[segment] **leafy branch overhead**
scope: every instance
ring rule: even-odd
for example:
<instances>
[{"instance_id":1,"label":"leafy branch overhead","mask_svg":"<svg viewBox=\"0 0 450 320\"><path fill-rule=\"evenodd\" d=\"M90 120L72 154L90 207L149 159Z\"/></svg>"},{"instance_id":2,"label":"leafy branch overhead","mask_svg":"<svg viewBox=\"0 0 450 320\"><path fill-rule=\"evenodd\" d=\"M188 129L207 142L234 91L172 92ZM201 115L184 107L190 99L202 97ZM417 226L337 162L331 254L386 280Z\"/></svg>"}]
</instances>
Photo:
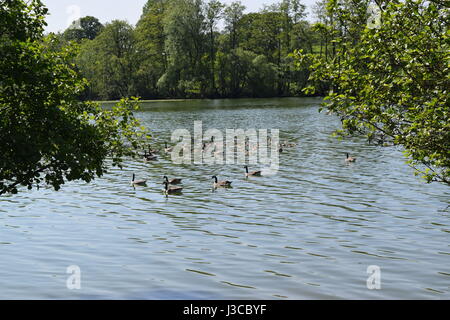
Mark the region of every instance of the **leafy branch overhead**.
<instances>
[{"instance_id":1,"label":"leafy branch overhead","mask_svg":"<svg viewBox=\"0 0 450 320\"><path fill-rule=\"evenodd\" d=\"M326 55L306 54L298 50L296 54L298 66L308 66L312 72L305 92L311 93L324 87L330 88L324 106L341 117L344 134L365 133L370 141L382 144L394 144L402 147L410 165L429 182L436 181L450 184L450 106L449 102L450 74L450 19L448 1L433 1L411 0L409 1L377 1L380 24L374 27L367 25L370 1L329 1L321 23L315 26L327 36L329 49Z\"/></svg>"},{"instance_id":2,"label":"leafy branch overhead","mask_svg":"<svg viewBox=\"0 0 450 320\"><path fill-rule=\"evenodd\" d=\"M44 17L47 11L40 1L2 1L0 8L0 71L0 153L0 193L17 193L19 185L31 188L36 185L47 184L58 190L65 181L80 180L88 182L107 171L107 159L112 159L112 165L121 166L124 157L133 156L143 140L148 139L146 130L141 126L132 113L138 108L137 99L123 99L113 108L106 110L95 103L79 101L79 97L88 83L77 73L73 60L77 53L76 47L64 46L58 51L54 50L57 44L55 37L43 37Z\"/></svg>"}]
</instances>

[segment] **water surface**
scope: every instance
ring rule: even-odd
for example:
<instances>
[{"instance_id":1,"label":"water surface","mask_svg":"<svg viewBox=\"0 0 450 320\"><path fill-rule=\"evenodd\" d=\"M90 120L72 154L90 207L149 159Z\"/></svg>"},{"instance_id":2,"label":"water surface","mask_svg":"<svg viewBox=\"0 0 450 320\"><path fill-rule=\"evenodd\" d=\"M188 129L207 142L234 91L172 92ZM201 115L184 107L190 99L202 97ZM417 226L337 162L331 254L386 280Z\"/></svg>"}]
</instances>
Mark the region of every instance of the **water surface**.
<instances>
[{"instance_id":1,"label":"water surface","mask_svg":"<svg viewBox=\"0 0 450 320\"><path fill-rule=\"evenodd\" d=\"M22 192L18 195L2 197L0 203L0 299L63 299L343 299L450 299L450 236L449 187L437 184L428 185L413 175L399 150L368 145L360 137L340 141L330 135L340 125L337 118L318 113L319 99L246 99L145 103L138 116L154 135L153 145L162 148L174 129L185 128L192 131L194 121L203 121L204 128L264 128L281 130L281 139L296 143L295 147L287 149L280 155L280 169L277 175L244 180L242 165L174 165L166 155L153 163L129 160L123 170L116 169L91 184L68 183L58 193L48 189ZM183 178L184 193L180 196L163 197L161 190L162 175ZM66 289L66 267L77 264L81 269L81 290ZM378 265L381 270L381 290L367 289L367 266ZM213 174L233 182L234 188L212 192L210 179ZM149 181L147 186L134 189L128 185L132 172ZM345 164L345 151L358 158L355 164Z\"/></svg>"}]
</instances>

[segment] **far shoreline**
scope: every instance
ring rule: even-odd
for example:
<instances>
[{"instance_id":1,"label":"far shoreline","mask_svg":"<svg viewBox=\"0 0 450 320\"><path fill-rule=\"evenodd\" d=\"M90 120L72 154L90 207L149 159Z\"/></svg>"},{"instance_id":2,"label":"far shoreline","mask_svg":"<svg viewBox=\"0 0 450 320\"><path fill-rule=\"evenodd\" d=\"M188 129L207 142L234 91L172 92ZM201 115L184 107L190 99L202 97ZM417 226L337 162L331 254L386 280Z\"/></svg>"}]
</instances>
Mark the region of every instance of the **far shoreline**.
<instances>
[{"instance_id":1,"label":"far shoreline","mask_svg":"<svg viewBox=\"0 0 450 320\"><path fill-rule=\"evenodd\" d=\"M312 98L323 99L323 96L289 96L285 97L250 97L228 98L190 98L170 99L172 98L164 99L137 100L140 102L149 103L160 102L176 102L199 101L203 101L226 100L250 100L273 99L282 99L305 98ZM117 103L121 100L84 100L86 101L90 101L98 103Z\"/></svg>"}]
</instances>

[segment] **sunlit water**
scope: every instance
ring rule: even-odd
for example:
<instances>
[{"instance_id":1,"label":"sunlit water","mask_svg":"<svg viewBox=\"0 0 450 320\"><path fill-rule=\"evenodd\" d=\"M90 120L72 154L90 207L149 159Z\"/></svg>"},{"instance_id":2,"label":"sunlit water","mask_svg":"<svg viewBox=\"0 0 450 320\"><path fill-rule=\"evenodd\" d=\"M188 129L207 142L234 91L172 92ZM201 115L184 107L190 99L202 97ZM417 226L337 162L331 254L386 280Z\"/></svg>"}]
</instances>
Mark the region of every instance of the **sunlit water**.
<instances>
[{"instance_id":1,"label":"sunlit water","mask_svg":"<svg viewBox=\"0 0 450 320\"><path fill-rule=\"evenodd\" d=\"M0 203L0 298L61 299L308 299L365 298L450 299L450 230L449 187L438 184L428 185L413 175L399 150L368 145L360 137L341 141L329 136L340 125L337 118L318 113L319 99L271 99L267 100L232 100L147 103L138 115L154 135L153 145L161 148L176 127L193 130L194 121L203 121L203 128L264 128L281 130L281 138L298 144L280 155L280 169L277 175L245 180L242 165L174 165L166 155L157 162L127 161L123 170L116 169L91 184L69 183L58 192L42 188L38 191L22 191L19 195L2 197ZM162 175L183 178L184 194L166 198L161 191ZM81 290L68 290L66 268L74 264L81 268ZM367 289L367 268L372 265L379 266L381 273L381 290ZM234 188L212 192L212 174L233 181ZM147 186L134 189L129 185L132 173L149 181ZM345 164L345 151L358 158L356 163Z\"/></svg>"}]
</instances>

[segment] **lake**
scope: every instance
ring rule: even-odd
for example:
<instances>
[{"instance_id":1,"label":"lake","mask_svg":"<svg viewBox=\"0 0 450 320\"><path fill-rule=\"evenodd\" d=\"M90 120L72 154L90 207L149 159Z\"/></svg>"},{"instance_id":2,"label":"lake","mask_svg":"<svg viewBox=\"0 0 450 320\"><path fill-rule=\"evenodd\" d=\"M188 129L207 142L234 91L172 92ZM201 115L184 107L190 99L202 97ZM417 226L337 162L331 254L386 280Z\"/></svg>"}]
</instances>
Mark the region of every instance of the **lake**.
<instances>
[{"instance_id":1,"label":"lake","mask_svg":"<svg viewBox=\"0 0 450 320\"><path fill-rule=\"evenodd\" d=\"M346 299L450 299L450 190L441 184L426 184L413 174L398 148L368 145L363 138L336 139L330 134L341 125L336 117L318 112L320 99L283 98L279 99L259 99L153 102L143 103L138 116L154 135L152 146L162 148L174 129L183 128L193 131L194 121L202 121L204 130L235 128L280 129L280 139L297 144L280 154L278 174L245 179L243 165L173 164L169 156L162 154L157 162L144 163L140 160L126 160L123 170L115 169L91 184L68 183L58 192L43 188L0 198L0 299ZM183 179L183 195L166 197L161 192L163 175ZM81 272L81 289L69 290L66 285L69 275L67 267L77 265ZM233 182L233 188L212 190L212 174ZM129 183L133 172L140 179L148 179L147 186L132 188ZM369 289L367 281L377 275L380 289ZM358 159L349 164L344 161L346 151Z\"/></svg>"}]
</instances>

